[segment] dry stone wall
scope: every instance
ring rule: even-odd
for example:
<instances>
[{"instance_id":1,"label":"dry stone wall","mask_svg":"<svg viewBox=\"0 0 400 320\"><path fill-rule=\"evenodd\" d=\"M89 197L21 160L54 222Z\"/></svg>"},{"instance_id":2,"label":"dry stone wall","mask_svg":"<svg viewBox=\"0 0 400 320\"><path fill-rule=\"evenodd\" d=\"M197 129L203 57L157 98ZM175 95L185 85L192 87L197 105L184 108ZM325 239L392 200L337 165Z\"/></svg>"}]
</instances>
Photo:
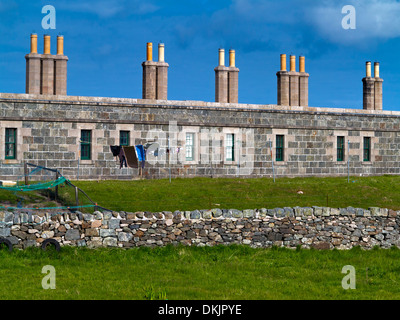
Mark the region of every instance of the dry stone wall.
<instances>
[{"instance_id":1,"label":"dry stone wall","mask_svg":"<svg viewBox=\"0 0 400 320\"><path fill-rule=\"evenodd\" d=\"M151 212L103 212L97 211L92 214L78 212L70 213L41 213L37 215L31 212L22 210L12 212L0 211L0 238L5 238L12 243L14 248L24 248L32 246L40 246L45 239L55 239L63 246L86 246L90 248L105 247L117 247L126 248L144 246L188 245L205 246L241 244L257 247L269 247L276 246L324 249L349 249L357 245L369 250L375 246L386 248L400 245L399 221L400 211L374 207L368 209L354 208L302 207L270 209L231 210L219 209L149 213Z\"/></svg>"}]
</instances>

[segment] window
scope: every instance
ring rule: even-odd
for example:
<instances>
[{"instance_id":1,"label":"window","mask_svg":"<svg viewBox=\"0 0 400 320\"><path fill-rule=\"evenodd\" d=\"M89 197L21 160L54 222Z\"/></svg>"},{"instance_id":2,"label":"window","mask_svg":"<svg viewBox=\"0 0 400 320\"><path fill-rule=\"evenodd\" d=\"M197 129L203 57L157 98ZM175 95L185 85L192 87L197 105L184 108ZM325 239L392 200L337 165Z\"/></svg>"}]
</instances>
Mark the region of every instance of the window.
<instances>
[{"instance_id":1,"label":"window","mask_svg":"<svg viewBox=\"0 0 400 320\"><path fill-rule=\"evenodd\" d=\"M186 161L193 161L194 159L194 133L186 133Z\"/></svg>"},{"instance_id":2,"label":"window","mask_svg":"<svg viewBox=\"0 0 400 320\"><path fill-rule=\"evenodd\" d=\"M16 133L17 129L10 128L6 128L5 131L5 159L16 159Z\"/></svg>"},{"instance_id":3,"label":"window","mask_svg":"<svg viewBox=\"0 0 400 320\"><path fill-rule=\"evenodd\" d=\"M91 160L91 131L89 130L81 130L81 160Z\"/></svg>"},{"instance_id":4,"label":"window","mask_svg":"<svg viewBox=\"0 0 400 320\"><path fill-rule=\"evenodd\" d=\"M226 137L226 144L225 142L226 150L226 161L234 161L234 146L235 148L234 141L235 135L233 134L227 134Z\"/></svg>"},{"instance_id":5,"label":"window","mask_svg":"<svg viewBox=\"0 0 400 320\"><path fill-rule=\"evenodd\" d=\"M369 137L364 137L363 155L363 161L371 161L371 151L370 153L371 145L371 138Z\"/></svg>"},{"instance_id":6,"label":"window","mask_svg":"<svg viewBox=\"0 0 400 320\"><path fill-rule=\"evenodd\" d=\"M345 149L344 137L342 136L338 136L337 139L337 161L344 161Z\"/></svg>"},{"instance_id":7,"label":"window","mask_svg":"<svg viewBox=\"0 0 400 320\"><path fill-rule=\"evenodd\" d=\"M129 146L130 144L130 132L128 131L120 131L120 146Z\"/></svg>"},{"instance_id":8,"label":"window","mask_svg":"<svg viewBox=\"0 0 400 320\"><path fill-rule=\"evenodd\" d=\"M284 161L284 136L282 135L277 135L276 138L276 161Z\"/></svg>"}]
</instances>

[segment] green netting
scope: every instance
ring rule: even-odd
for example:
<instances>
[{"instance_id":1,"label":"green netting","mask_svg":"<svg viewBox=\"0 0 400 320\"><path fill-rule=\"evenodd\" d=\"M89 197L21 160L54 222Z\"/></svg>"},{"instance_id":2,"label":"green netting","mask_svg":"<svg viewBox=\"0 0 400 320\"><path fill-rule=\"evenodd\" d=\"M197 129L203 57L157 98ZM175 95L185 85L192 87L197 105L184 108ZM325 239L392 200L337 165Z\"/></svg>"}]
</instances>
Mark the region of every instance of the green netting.
<instances>
[{"instance_id":1,"label":"green netting","mask_svg":"<svg viewBox=\"0 0 400 320\"><path fill-rule=\"evenodd\" d=\"M28 185L24 185L18 186L8 187L0 186L0 189L17 192L24 192L29 191L44 190L55 187L66 182L67 180L65 177L61 176L56 180Z\"/></svg>"},{"instance_id":2,"label":"green netting","mask_svg":"<svg viewBox=\"0 0 400 320\"><path fill-rule=\"evenodd\" d=\"M82 190L74 185L57 170L33 164L27 163L24 169L24 174L18 177L15 186L0 186L0 192L5 191L6 196L0 194L0 210L31 210L34 212L45 212L54 214L58 211L64 210L69 211L81 211L86 213L98 210L109 210L98 205ZM29 173L28 167L35 167ZM25 181L32 179L30 183ZM7 193L11 193L9 199Z\"/></svg>"}]
</instances>

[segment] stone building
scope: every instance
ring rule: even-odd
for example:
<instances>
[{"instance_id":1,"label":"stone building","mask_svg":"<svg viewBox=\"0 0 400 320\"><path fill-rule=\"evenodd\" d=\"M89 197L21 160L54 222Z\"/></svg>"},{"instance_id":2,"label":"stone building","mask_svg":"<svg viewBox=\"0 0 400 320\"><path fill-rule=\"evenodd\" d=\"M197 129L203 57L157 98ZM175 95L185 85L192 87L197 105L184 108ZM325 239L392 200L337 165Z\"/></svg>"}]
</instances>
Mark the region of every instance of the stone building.
<instances>
[{"instance_id":1,"label":"stone building","mask_svg":"<svg viewBox=\"0 0 400 320\"><path fill-rule=\"evenodd\" d=\"M49 35L44 37L44 54L37 53L37 35L31 35L31 52L26 55L26 94L0 93L0 179L14 179L23 174L24 162L59 169L68 179L123 179L207 176L219 177L326 176L399 174L400 112L382 111L382 80L379 76L379 64L375 63L372 77L371 62L366 62L366 76L363 80L363 110L308 107L308 74L305 69L305 57L299 57L299 71L296 71L296 56L290 56L290 70L286 69L286 55L281 55L281 67L277 74L277 104L259 105L239 103L239 70L235 64L235 50L229 50L229 66L225 66L225 50L219 49L219 62L215 70L215 102L183 101L168 101L168 65L164 58L164 44L158 45L158 61L153 61L152 44L147 43L147 60L143 62L143 99L135 99L71 96L67 95L67 58L63 51L63 36L57 37L57 55L51 55ZM144 145L155 141L159 147L156 153L147 153L144 167L120 167L120 160L110 152L110 146L125 146Z\"/></svg>"}]
</instances>

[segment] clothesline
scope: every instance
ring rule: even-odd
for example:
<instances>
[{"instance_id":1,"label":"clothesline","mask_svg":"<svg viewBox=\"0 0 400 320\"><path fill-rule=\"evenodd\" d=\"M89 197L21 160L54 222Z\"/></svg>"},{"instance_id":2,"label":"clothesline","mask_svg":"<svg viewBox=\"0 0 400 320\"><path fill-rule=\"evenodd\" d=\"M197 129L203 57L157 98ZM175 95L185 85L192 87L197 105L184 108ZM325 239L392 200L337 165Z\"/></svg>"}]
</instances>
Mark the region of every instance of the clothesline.
<instances>
[{"instance_id":1,"label":"clothesline","mask_svg":"<svg viewBox=\"0 0 400 320\"><path fill-rule=\"evenodd\" d=\"M120 162L120 169L124 167L137 168L141 167L143 169L145 166L146 158L146 154L151 154L155 156L155 157L159 157L165 154L179 154L182 147L170 148L161 148L161 150L156 142L151 144L130 146L110 146L110 149L114 157L118 157Z\"/></svg>"}]
</instances>

